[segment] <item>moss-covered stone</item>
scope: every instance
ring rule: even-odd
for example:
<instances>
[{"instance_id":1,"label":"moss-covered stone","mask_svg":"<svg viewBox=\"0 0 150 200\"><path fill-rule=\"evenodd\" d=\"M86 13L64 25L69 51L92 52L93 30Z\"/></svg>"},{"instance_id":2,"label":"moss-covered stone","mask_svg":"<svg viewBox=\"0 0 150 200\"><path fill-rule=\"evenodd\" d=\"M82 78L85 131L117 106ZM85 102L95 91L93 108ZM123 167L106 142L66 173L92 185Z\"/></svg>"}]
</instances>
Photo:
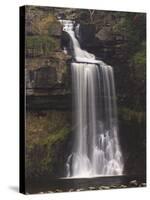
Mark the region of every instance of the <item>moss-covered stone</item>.
<instances>
[{"instance_id":1,"label":"moss-covered stone","mask_svg":"<svg viewBox=\"0 0 150 200\"><path fill-rule=\"evenodd\" d=\"M53 37L47 36L26 36L25 46L26 52L26 56L31 57L43 56L47 56L50 55L51 52L58 50L60 46L59 46L60 44L58 40L51 38Z\"/></svg>"},{"instance_id":2,"label":"moss-covered stone","mask_svg":"<svg viewBox=\"0 0 150 200\"><path fill-rule=\"evenodd\" d=\"M52 8L45 9L45 7L26 6L25 35L26 33L25 42L25 46L26 60L25 65L27 73L32 75L28 81L31 89L34 91L34 89L37 85L42 88L44 88L46 82L47 84L46 88L53 88L57 83L58 85L62 84L64 88L60 89L60 93L62 94L64 89L65 91L68 86L68 79L69 81L68 72L68 67L67 62L70 57L63 52L61 48L61 44L62 26L57 19L54 10L56 9ZM55 71L56 72L53 77L52 81L48 80L50 76L45 76L44 69L51 69L51 72ZM40 77L41 84L37 83L36 77L37 79L36 73L38 69L38 77ZM33 91L32 94L35 95ZM40 92L42 91L37 91Z\"/></svg>"}]
</instances>

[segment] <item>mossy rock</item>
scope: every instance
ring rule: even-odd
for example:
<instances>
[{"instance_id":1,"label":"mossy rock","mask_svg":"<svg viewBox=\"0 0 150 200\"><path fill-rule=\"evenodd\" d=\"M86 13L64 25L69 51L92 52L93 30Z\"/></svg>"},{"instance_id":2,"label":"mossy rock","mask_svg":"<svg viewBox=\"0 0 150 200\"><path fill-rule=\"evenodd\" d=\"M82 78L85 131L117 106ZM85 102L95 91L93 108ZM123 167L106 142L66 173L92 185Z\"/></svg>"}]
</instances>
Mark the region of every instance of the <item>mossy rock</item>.
<instances>
[{"instance_id":1,"label":"mossy rock","mask_svg":"<svg viewBox=\"0 0 150 200\"><path fill-rule=\"evenodd\" d=\"M51 38L53 37L45 36L28 36L26 37L25 46L26 52L26 56L30 57L43 56L48 56L52 51L56 51L60 46L59 41L56 41L58 40Z\"/></svg>"},{"instance_id":2,"label":"mossy rock","mask_svg":"<svg viewBox=\"0 0 150 200\"><path fill-rule=\"evenodd\" d=\"M53 23L57 23L57 20L53 13L53 12L50 8L48 12L44 12L46 11L41 8L43 7L27 6L26 7L26 34L29 35L48 35L48 29L50 24Z\"/></svg>"},{"instance_id":3,"label":"mossy rock","mask_svg":"<svg viewBox=\"0 0 150 200\"><path fill-rule=\"evenodd\" d=\"M118 109L119 118L122 120L123 120L127 121L131 123L132 122L136 122L140 124L141 123L145 122L145 112L141 111L137 111L124 107L122 107Z\"/></svg>"},{"instance_id":4,"label":"mossy rock","mask_svg":"<svg viewBox=\"0 0 150 200\"><path fill-rule=\"evenodd\" d=\"M54 23L50 23L48 29L48 35L56 37L60 37L62 33L62 27L60 23L58 22L52 22Z\"/></svg>"},{"instance_id":5,"label":"mossy rock","mask_svg":"<svg viewBox=\"0 0 150 200\"><path fill-rule=\"evenodd\" d=\"M65 145L71 131L70 130L70 122L68 119L70 114L68 112L50 111L49 112L33 113L27 113L26 130L26 166L27 176L34 176L36 177L41 176L45 174L50 175L56 175L57 172L55 168L56 164L62 166L62 174L63 172L64 161L65 163L64 156L65 158L64 151Z\"/></svg>"}]
</instances>

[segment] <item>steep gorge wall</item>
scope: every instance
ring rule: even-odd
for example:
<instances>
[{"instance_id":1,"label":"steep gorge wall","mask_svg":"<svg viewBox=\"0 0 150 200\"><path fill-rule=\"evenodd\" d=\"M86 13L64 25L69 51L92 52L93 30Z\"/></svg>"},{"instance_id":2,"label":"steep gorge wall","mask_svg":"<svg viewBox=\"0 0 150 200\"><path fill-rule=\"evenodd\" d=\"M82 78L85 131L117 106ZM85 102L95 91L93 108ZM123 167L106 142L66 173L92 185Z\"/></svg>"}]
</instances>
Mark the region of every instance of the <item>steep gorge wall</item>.
<instances>
[{"instance_id":1,"label":"steep gorge wall","mask_svg":"<svg viewBox=\"0 0 150 200\"><path fill-rule=\"evenodd\" d=\"M112 65L114 69L117 93L118 112L120 128L120 138L124 154L125 162L125 173L135 173L140 174L144 173L145 165L145 158L146 138L145 131L146 127L145 122L145 69L146 65L145 56L145 14L131 13L96 11L91 15L90 10L48 8L31 6L26 8L26 58L27 104L28 113L27 128L27 134L29 138L33 135L32 128L37 134L27 141L32 148L27 147L27 165L28 169L32 175L36 174L41 176L51 171L48 169L57 169L54 174L52 172L48 175L64 174L63 170L66 156L63 150L68 142L71 131L71 84L70 63L71 55L66 55L63 51L63 47L69 45L69 38L62 30L61 24L57 21L57 17L62 17L65 19L73 19L80 24L79 35L80 33L80 41L82 48L94 54L108 64ZM68 116L61 127L57 132L56 127L52 130L49 130L48 125L51 120L58 127L61 116L64 111L64 116ZM51 134L58 132L58 137L55 138L52 146L51 141ZM60 171L56 166L55 157L64 158L57 161L61 167ZM56 117L53 121L50 116L53 116L53 110L56 111ZM45 128L41 128L43 121L47 124ZM40 160L39 164L33 159ZM42 157L44 155L51 155L49 157ZM33 141L38 138L37 143ZM42 171L39 172L35 171L38 169ZM33 168L32 173L29 169ZM40 158L40 152L43 152ZM48 154L53 151L53 154Z\"/></svg>"},{"instance_id":2,"label":"steep gorge wall","mask_svg":"<svg viewBox=\"0 0 150 200\"><path fill-rule=\"evenodd\" d=\"M25 66L26 72L27 94L32 95L37 95L42 94L42 95L51 93L52 88L52 93L61 94L69 93L70 87L69 88L70 80L67 61L71 58L63 52L61 48L61 44L62 28L61 24L59 23L53 13L53 9L46 10L42 7L38 7L26 6L26 21L25 28L26 32L25 49L25 57L26 55ZM56 88L56 91L53 90Z\"/></svg>"},{"instance_id":3,"label":"steep gorge wall","mask_svg":"<svg viewBox=\"0 0 150 200\"><path fill-rule=\"evenodd\" d=\"M60 177L65 175L65 163L69 153L68 149L70 144L71 130L71 103L70 90L71 86L70 81L69 61L70 57L63 52L61 48L62 26L57 20L53 12L53 9L46 9L43 7L26 6L26 19L25 28L26 32L25 45L25 58L26 92L26 104L27 108L26 119L26 177L27 181L35 178L44 177Z\"/></svg>"}]
</instances>

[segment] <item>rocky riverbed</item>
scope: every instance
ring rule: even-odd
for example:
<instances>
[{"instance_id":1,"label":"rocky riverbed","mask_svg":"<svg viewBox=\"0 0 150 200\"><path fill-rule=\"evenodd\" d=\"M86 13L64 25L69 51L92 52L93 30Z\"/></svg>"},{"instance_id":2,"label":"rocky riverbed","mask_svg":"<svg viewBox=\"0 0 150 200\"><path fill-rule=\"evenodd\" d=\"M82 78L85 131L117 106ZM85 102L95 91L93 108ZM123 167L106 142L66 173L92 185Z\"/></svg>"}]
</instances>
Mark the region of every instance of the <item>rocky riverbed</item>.
<instances>
[{"instance_id":1,"label":"rocky riverbed","mask_svg":"<svg viewBox=\"0 0 150 200\"><path fill-rule=\"evenodd\" d=\"M41 179L39 183L37 179L29 185L27 185L27 192L30 193L42 193L67 192L84 191L91 190L89 191L96 190L101 190L116 189L129 188L142 187L146 187L146 181L145 176L127 176L123 175L125 176L120 176L108 177L110 176L103 177L83 178L72 178L66 179L68 178L54 179L49 179L45 177L45 179ZM30 186L32 183L32 189Z\"/></svg>"},{"instance_id":2,"label":"rocky riverbed","mask_svg":"<svg viewBox=\"0 0 150 200\"><path fill-rule=\"evenodd\" d=\"M134 181L129 182L129 184L113 185L113 184L109 186L106 185L94 186L95 187L91 186L84 188L71 188L67 190L65 189L59 189L49 190L45 192L39 192L39 194L50 193L55 193L70 192L76 192L87 191L102 190L117 189L133 188L139 188L148 186L145 184L147 183L141 182L142 183L135 181L137 180L132 180ZM31 194L27 192L26 194Z\"/></svg>"}]
</instances>

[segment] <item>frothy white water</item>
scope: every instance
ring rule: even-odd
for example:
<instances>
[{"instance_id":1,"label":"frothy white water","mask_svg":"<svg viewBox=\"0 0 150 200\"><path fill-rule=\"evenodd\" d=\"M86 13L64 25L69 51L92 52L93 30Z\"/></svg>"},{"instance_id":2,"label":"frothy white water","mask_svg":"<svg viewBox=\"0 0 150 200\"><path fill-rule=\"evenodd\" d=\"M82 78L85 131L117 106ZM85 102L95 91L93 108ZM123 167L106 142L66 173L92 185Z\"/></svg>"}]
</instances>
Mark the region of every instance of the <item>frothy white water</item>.
<instances>
[{"instance_id":1,"label":"frothy white water","mask_svg":"<svg viewBox=\"0 0 150 200\"><path fill-rule=\"evenodd\" d=\"M67 177L83 177L115 175L121 175L123 172L123 162L122 155L119 143L118 134L117 109L113 68L107 65L103 62L99 60L96 60L94 55L86 51L81 49L79 42L75 36L75 32L73 29L74 25L74 21L64 20L60 20L64 26L64 30L69 34L72 42L74 53L75 62L73 62L71 66L72 70L73 98L74 121L73 122L75 125L75 130L74 147L72 153L68 158L66 165L67 169ZM79 28L79 25L76 27Z\"/></svg>"}]
</instances>

